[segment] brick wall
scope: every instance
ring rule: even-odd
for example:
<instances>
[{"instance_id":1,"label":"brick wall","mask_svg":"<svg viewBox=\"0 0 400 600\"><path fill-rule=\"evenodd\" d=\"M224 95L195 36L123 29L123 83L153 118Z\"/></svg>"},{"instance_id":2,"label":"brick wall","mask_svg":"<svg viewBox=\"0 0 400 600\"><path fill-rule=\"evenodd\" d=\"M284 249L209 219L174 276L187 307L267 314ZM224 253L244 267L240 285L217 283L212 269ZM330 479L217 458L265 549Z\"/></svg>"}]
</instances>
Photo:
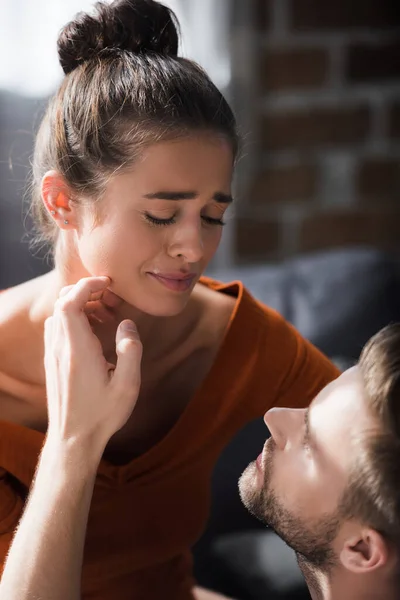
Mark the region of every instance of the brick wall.
<instances>
[{"instance_id":1,"label":"brick wall","mask_svg":"<svg viewBox=\"0 0 400 600\"><path fill-rule=\"evenodd\" d=\"M332 2L317 0L256 0L256 90L254 110L256 115L251 149L252 177L236 208L236 254L239 261L277 259L297 253L353 244L371 244L390 249L400 245L400 10L398 0L336 0Z\"/></svg>"}]
</instances>

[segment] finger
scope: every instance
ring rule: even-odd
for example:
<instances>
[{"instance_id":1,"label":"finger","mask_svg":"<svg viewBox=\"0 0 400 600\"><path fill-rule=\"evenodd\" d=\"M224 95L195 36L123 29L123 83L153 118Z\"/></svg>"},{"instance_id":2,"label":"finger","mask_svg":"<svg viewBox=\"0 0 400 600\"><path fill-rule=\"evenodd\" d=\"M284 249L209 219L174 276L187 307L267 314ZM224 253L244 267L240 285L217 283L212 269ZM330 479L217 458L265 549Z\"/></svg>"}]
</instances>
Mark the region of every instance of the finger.
<instances>
[{"instance_id":1,"label":"finger","mask_svg":"<svg viewBox=\"0 0 400 600\"><path fill-rule=\"evenodd\" d=\"M70 285L62 287L59 293L59 297L63 297L64 296L72 289L73 289L74 285Z\"/></svg>"},{"instance_id":2,"label":"finger","mask_svg":"<svg viewBox=\"0 0 400 600\"><path fill-rule=\"evenodd\" d=\"M101 300L104 304L110 308L114 308L115 309L120 307L124 302L121 298L109 289L108 288L104 290Z\"/></svg>"},{"instance_id":3,"label":"finger","mask_svg":"<svg viewBox=\"0 0 400 600\"><path fill-rule=\"evenodd\" d=\"M83 308L84 304L92 299L95 294L102 293L110 283L110 279L107 277L86 277L88 278L83 278L74 285L66 286L60 291L59 298L56 303L56 304L62 311L64 307L71 305L80 310Z\"/></svg>"},{"instance_id":4,"label":"finger","mask_svg":"<svg viewBox=\"0 0 400 600\"><path fill-rule=\"evenodd\" d=\"M55 306L55 315L61 316L66 329L70 335L74 332L76 336L80 337L84 332L92 334L87 318L83 310L85 306L90 299L92 294L104 290L110 281L108 277L99 277L95 278L88 278L82 279L69 290L66 295L57 300Z\"/></svg>"},{"instance_id":5,"label":"finger","mask_svg":"<svg viewBox=\"0 0 400 600\"><path fill-rule=\"evenodd\" d=\"M46 397L49 416L49 419L53 418L53 404L58 397L58 389L57 366L57 359L55 353L55 321L54 317L50 317L45 321L44 328L44 335L45 353L44 360L46 379Z\"/></svg>"},{"instance_id":6,"label":"finger","mask_svg":"<svg viewBox=\"0 0 400 600\"><path fill-rule=\"evenodd\" d=\"M77 284L65 286L60 290L59 294L59 298L66 296L75 286ZM103 290L98 292L92 292L90 300L92 301L96 301L101 299L103 294Z\"/></svg>"},{"instance_id":7,"label":"finger","mask_svg":"<svg viewBox=\"0 0 400 600\"><path fill-rule=\"evenodd\" d=\"M46 319L45 324L44 336L45 346L45 366L47 372L55 372L58 361L60 358L60 352L64 346L63 330L61 320L57 317L53 316Z\"/></svg>"},{"instance_id":8,"label":"finger","mask_svg":"<svg viewBox=\"0 0 400 600\"><path fill-rule=\"evenodd\" d=\"M116 337L116 344L117 362L113 377L113 385L123 392L127 391L132 394L138 394L140 389L141 373L142 344L136 327L132 321L128 320L124 320L120 324L117 330Z\"/></svg>"},{"instance_id":9,"label":"finger","mask_svg":"<svg viewBox=\"0 0 400 600\"><path fill-rule=\"evenodd\" d=\"M46 365L53 354L52 349L52 338L54 321L54 317L50 317L45 320L44 327L44 341L45 353L44 357L45 363Z\"/></svg>"},{"instance_id":10,"label":"finger","mask_svg":"<svg viewBox=\"0 0 400 600\"><path fill-rule=\"evenodd\" d=\"M92 315L88 315L87 318L92 331L96 336L99 326L103 325L102 321L98 320L96 316Z\"/></svg>"},{"instance_id":11,"label":"finger","mask_svg":"<svg viewBox=\"0 0 400 600\"><path fill-rule=\"evenodd\" d=\"M100 302L99 301L95 302L88 302L85 306L84 311L87 316L92 315L96 316L101 320L105 322L111 322L116 320L116 317L114 313Z\"/></svg>"},{"instance_id":12,"label":"finger","mask_svg":"<svg viewBox=\"0 0 400 600\"><path fill-rule=\"evenodd\" d=\"M109 290L106 289L91 293L90 300L85 304L84 311L88 317L92 313L98 318L98 322L109 323L115 321L116 317L114 311L112 310L123 304L122 299ZM70 285L62 288L59 293L59 298L66 296L76 285Z\"/></svg>"}]
</instances>

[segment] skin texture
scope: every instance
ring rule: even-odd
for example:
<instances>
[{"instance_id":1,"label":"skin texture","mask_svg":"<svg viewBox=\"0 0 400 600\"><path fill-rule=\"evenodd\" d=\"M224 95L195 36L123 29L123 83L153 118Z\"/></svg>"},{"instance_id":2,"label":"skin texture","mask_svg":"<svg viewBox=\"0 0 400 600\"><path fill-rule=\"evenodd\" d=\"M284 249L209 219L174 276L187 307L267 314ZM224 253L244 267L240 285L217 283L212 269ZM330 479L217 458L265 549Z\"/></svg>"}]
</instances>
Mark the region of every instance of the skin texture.
<instances>
[{"instance_id":1,"label":"skin texture","mask_svg":"<svg viewBox=\"0 0 400 600\"><path fill-rule=\"evenodd\" d=\"M397 560L380 534L362 523L342 519L338 507L347 482L354 454L360 448L354 442L367 433L377 431L377 425L369 410L358 367L353 367L323 389L311 404L306 418L307 410L275 408L267 412L264 418L271 434L264 447L261 457L247 467L239 482L240 494L245 505L255 516L271 527L295 551L313 597L335 600L341 598L395 598L398 590L392 588L392 570Z\"/></svg>"}]
</instances>

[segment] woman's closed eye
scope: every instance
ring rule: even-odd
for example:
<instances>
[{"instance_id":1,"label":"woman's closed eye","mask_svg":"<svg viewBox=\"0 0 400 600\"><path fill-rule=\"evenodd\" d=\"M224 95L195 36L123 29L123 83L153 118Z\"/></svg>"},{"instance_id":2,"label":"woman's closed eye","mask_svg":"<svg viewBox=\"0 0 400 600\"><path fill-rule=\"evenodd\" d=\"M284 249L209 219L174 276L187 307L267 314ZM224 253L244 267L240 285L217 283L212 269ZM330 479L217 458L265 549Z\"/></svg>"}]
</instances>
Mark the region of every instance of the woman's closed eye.
<instances>
[{"instance_id":1,"label":"woman's closed eye","mask_svg":"<svg viewBox=\"0 0 400 600\"><path fill-rule=\"evenodd\" d=\"M144 215L146 219L150 224L158 226L165 226L170 225L176 223L176 215L173 215L172 217L164 219L159 218L146 212ZM214 218L206 215L202 215L201 217L204 223L209 225L224 226L225 222L220 218Z\"/></svg>"}]
</instances>

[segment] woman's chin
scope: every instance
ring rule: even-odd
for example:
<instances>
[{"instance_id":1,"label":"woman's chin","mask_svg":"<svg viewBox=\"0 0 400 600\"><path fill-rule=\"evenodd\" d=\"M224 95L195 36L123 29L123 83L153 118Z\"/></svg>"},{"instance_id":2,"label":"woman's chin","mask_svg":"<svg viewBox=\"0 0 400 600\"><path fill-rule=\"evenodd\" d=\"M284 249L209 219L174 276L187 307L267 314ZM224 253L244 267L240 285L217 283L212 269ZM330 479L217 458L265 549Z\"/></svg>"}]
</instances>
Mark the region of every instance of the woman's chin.
<instances>
[{"instance_id":1,"label":"woman's chin","mask_svg":"<svg viewBox=\"0 0 400 600\"><path fill-rule=\"evenodd\" d=\"M110 287L111 291L118 296L128 305L133 309L154 317L171 317L179 315L184 310L190 299L195 283L195 281L189 288L183 289L170 289L156 281L139 278L137 282L133 280L129 287L125 284L120 285L117 280L112 281Z\"/></svg>"},{"instance_id":2,"label":"woman's chin","mask_svg":"<svg viewBox=\"0 0 400 600\"><path fill-rule=\"evenodd\" d=\"M125 294L122 296L126 303L134 309L150 316L157 317L173 317L178 315L183 312L190 298L190 293L185 296L178 299L162 298L155 297L149 294L145 297L138 297L131 294Z\"/></svg>"},{"instance_id":3,"label":"woman's chin","mask_svg":"<svg viewBox=\"0 0 400 600\"><path fill-rule=\"evenodd\" d=\"M167 306L158 306L146 307L141 311L153 317L172 317L177 316L182 313L187 303L186 303L169 307Z\"/></svg>"}]
</instances>

